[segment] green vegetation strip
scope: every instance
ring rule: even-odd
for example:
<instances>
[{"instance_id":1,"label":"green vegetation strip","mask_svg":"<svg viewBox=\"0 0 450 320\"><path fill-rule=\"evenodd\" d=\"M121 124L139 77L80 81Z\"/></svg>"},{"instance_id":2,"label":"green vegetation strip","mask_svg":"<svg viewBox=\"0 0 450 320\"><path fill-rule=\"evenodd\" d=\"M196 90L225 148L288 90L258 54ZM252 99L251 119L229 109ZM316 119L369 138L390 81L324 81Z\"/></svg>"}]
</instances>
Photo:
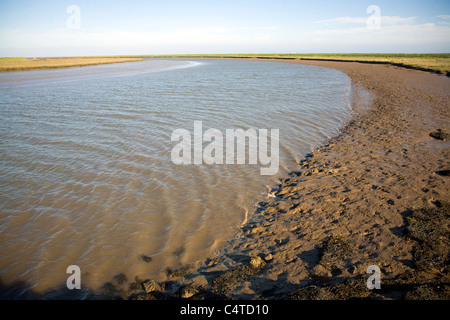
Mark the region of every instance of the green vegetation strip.
<instances>
[{"instance_id":1,"label":"green vegetation strip","mask_svg":"<svg viewBox=\"0 0 450 320\"><path fill-rule=\"evenodd\" d=\"M15 71L39 69L44 69L65 68L86 66L95 65L126 62L142 61L142 58L109 57L53 57L51 58L0 58L0 72L5 71Z\"/></svg>"},{"instance_id":2,"label":"green vegetation strip","mask_svg":"<svg viewBox=\"0 0 450 320\"><path fill-rule=\"evenodd\" d=\"M394 65L395 66L443 74L450 76L450 53L419 54L379 53L355 53L313 54L287 53L285 54L210 54L168 55L134 55L112 56L74 57L31 58L0 58L0 71L11 71L37 69L60 68L75 67L91 65L123 62L140 61L145 58L235 58L244 59L248 58L265 59L304 60L336 61L353 62Z\"/></svg>"}]
</instances>

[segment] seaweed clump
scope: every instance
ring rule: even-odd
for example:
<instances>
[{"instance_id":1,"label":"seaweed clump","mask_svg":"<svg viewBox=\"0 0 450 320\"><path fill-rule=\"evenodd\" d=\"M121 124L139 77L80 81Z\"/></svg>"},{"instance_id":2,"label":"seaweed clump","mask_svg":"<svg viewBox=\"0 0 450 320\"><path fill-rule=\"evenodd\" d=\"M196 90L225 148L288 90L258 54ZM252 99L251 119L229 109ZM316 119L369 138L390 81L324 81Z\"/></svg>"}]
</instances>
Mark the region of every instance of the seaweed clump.
<instances>
[{"instance_id":1,"label":"seaweed clump","mask_svg":"<svg viewBox=\"0 0 450 320\"><path fill-rule=\"evenodd\" d=\"M353 246L342 236L332 236L325 240L322 244L319 250L320 253L319 258L319 264L325 268L332 271L336 272L338 264L348 257L348 256L353 250Z\"/></svg>"},{"instance_id":2,"label":"seaweed clump","mask_svg":"<svg viewBox=\"0 0 450 320\"><path fill-rule=\"evenodd\" d=\"M449 254L450 250L450 204L446 202L437 202L435 207L424 208L413 211L406 219L407 223L406 231L406 235L412 239L418 241L418 246L415 247L413 252L414 258L414 263L417 270L430 272L431 271L443 272L447 274L450 272L449 266L450 258Z\"/></svg>"}]
</instances>

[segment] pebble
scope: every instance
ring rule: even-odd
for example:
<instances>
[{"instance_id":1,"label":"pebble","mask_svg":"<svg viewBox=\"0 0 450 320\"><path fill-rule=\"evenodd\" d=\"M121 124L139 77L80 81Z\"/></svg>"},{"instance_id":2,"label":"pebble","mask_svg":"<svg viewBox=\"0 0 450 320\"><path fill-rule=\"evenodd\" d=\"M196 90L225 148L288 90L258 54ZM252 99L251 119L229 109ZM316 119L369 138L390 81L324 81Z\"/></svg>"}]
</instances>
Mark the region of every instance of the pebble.
<instances>
[{"instance_id":1,"label":"pebble","mask_svg":"<svg viewBox=\"0 0 450 320\"><path fill-rule=\"evenodd\" d=\"M146 293L149 293L157 291L161 291L161 289L160 285L153 280L148 280L143 283L143 287Z\"/></svg>"}]
</instances>

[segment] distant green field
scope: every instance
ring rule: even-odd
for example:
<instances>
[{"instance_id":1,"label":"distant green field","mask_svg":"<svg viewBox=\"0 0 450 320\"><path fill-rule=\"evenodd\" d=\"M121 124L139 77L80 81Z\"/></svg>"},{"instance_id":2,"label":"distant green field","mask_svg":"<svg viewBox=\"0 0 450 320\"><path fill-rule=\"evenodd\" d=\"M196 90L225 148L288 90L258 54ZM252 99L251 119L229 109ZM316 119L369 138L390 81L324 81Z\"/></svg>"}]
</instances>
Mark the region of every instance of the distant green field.
<instances>
[{"instance_id":1,"label":"distant green field","mask_svg":"<svg viewBox=\"0 0 450 320\"><path fill-rule=\"evenodd\" d=\"M402 67L450 75L450 53L428 54L400 54L378 53L374 54L366 53L360 53L312 54L308 54L292 53L290 54L202 54L180 55L158 55L136 56L126 56L129 57L159 58L191 57L192 58L246 58L273 59L288 59L319 60L346 61L389 64Z\"/></svg>"}]
</instances>

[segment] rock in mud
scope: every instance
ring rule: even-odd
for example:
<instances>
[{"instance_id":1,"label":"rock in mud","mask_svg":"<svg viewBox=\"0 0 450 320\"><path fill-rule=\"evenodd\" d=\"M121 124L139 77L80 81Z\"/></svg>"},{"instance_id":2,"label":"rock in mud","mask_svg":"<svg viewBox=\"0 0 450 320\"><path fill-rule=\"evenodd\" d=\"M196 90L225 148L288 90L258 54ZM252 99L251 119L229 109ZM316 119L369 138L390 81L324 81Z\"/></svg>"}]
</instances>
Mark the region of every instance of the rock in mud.
<instances>
[{"instance_id":1,"label":"rock in mud","mask_svg":"<svg viewBox=\"0 0 450 320\"><path fill-rule=\"evenodd\" d=\"M212 281L211 286L215 292L225 294L233 289L234 286L237 282L245 280L252 275L254 275L260 272L266 263L260 256L254 256L249 258L251 259L248 264L236 266L236 267L223 273L218 276Z\"/></svg>"},{"instance_id":2,"label":"rock in mud","mask_svg":"<svg viewBox=\"0 0 450 320\"><path fill-rule=\"evenodd\" d=\"M439 170L441 171L436 171L436 175L437 174L441 176L450 176L450 170Z\"/></svg>"},{"instance_id":3,"label":"rock in mud","mask_svg":"<svg viewBox=\"0 0 450 320\"><path fill-rule=\"evenodd\" d=\"M179 294L182 299L186 299L190 298L196 294L199 293L199 290L192 286L188 285L187 285L179 289Z\"/></svg>"},{"instance_id":4,"label":"rock in mud","mask_svg":"<svg viewBox=\"0 0 450 320\"><path fill-rule=\"evenodd\" d=\"M142 283L144 289L146 293L158 292L162 291L161 286L153 280L148 280Z\"/></svg>"},{"instance_id":5,"label":"rock in mud","mask_svg":"<svg viewBox=\"0 0 450 320\"><path fill-rule=\"evenodd\" d=\"M250 262L250 266L254 268L255 269L260 269L265 265L265 261L262 258L258 256L253 256L255 257L251 257Z\"/></svg>"},{"instance_id":6,"label":"rock in mud","mask_svg":"<svg viewBox=\"0 0 450 320\"><path fill-rule=\"evenodd\" d=\"M449 134L445 132L441 129L437 129L437 130L430 133L429 135L434 138L440 140L445 141L449 139L450 138L450 134Z\"/></svg>"}]
</instances>

